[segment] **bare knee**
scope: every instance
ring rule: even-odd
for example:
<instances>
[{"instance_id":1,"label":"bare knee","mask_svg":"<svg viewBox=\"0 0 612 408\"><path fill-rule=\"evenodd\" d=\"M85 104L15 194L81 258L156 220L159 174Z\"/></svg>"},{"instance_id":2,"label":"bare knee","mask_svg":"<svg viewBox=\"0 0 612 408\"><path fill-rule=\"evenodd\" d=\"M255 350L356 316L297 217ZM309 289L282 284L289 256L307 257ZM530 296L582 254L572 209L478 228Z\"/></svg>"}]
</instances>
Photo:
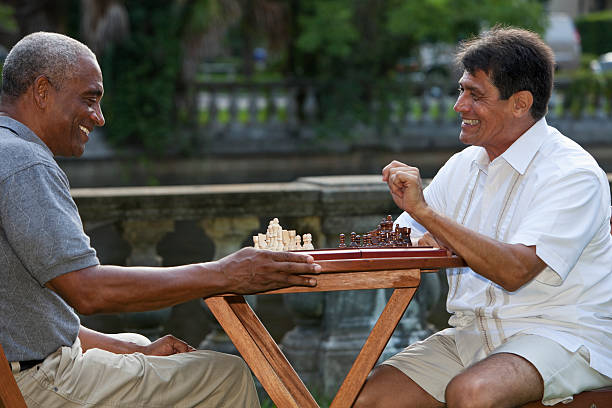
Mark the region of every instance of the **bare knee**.
<instances>
[{"instance_id":1,"label":"bare knee","mask_svg":"<svg viewBox=\"0 0 612 408\"><path fill-rule=\"evenodd\" d=\"M466 376L460 374L451 380L446 389L445 396L447 407L452 408L471 408L482 407L482 408L490 406L486 398L487 392L486 386L483 381L479 378L471 376Z\"/></svg>"},{"instance_id":2,"label":"bare knee","mask_svg":"<svg viewBox=\"0 0 612 408\"><path fill-rule=\"evenodd\" d=\"M407 376L402 372L394 367L387 365L382 365L375 368L371 373L354 403L353 408L397 408L415 406L429 406L434 407L442 405L422 389Z\"/></svg>"}]
</instances>

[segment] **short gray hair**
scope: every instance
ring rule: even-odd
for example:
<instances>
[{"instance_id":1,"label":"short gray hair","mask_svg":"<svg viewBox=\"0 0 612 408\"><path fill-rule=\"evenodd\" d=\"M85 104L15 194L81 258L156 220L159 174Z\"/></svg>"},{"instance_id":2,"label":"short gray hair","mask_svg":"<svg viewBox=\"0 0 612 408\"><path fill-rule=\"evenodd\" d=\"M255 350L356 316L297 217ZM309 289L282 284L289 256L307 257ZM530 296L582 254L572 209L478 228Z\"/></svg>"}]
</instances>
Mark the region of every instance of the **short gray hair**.
<instances>
[{"instance_id":1,"label":"short gray hair","mask_svg":"<svg viewBox=\"0 0 612 408\"><path fill-rule=\"evenodd\" d=\"M46 32L37 32L28 35L21 39L11 50L5 59L2 71L2 97L19 97L29 88L40 75L45 75L56 89L60 89L64 81L72 78L78 64L79 57L90 55L95 56L87 46L76 40L61 34Z\"/></svg>"}]
</instances>

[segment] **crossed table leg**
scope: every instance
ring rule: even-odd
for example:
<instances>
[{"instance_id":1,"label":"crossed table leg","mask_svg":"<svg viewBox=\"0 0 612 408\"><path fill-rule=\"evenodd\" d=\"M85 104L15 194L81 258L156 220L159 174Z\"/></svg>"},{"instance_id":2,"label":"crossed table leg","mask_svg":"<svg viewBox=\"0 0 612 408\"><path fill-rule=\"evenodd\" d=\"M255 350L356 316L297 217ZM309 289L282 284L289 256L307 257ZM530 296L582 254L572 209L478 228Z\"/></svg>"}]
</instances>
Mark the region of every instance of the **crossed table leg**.
<instances>
[{"instance_id":1,"label":"crossed table leg","mask_svg":"<svg viewBox=\"0 0 612 408\"><path fill-rule=\"evenodd\" d=\"M225 295L205 299L208 306L277 407L282 408L314 408L319 406L259 319L241 295ZM376 271L325 273L316 276L318 283L315 288L295 287L261 293L295 293L342 290L388 288L395 288L384 309L330 406L334 408L347 408L351 406L364 383L366 378L378 359L411 300L420 282L420 269L396 269Z\"/></svg>"}]
</instances>

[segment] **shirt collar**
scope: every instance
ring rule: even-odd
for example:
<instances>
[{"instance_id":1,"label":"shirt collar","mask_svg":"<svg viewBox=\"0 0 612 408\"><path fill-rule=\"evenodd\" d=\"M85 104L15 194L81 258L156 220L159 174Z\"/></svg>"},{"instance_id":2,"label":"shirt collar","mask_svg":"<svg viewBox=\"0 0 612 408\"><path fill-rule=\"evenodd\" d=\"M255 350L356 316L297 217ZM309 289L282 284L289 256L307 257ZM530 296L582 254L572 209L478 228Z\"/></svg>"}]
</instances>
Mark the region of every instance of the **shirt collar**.
<instances>
[{"instance_id":1,"label":"shirt collar","mask_svg":"<svg viewBox=\"0 0 612 408\"><path fill-rule=\"evenodd\" d=\"M51 156L54 156L52 152L44 142L33 132L24 124L8 116L0 115L0 127L4 127L9 129L19 137L27 141L32 142L38 144L44 148Z\"/></svg>"},{"instance_id":2,"label":"shirt collar","mask_svg":"<svg viewBox=\"0 0 612 408\"><path fill-rule=\"evenodd\" d=\"M524 133L500 156L496 159L502 158L520 174L524 174L529 164L533 159L544 141L548 131L548 126L545 118L543 117L534 124ZM484 148L480 148L478 154L473 158L472 166L476 166L486 174L490 163L489 157Z\"/></svg>"},{"instance_id":3,"label":"shirt collar","mask_svg":"<svg viewBox=\"0 0 612 408\"><path fill-rule=\"evenodd\" d=\"M534 124L513 143L501 156L504 160L514 168L519 174L524 174L527 168L540 148L548 134L548 126L545 118L543 117Z\"/></svg>"}]
</instances>

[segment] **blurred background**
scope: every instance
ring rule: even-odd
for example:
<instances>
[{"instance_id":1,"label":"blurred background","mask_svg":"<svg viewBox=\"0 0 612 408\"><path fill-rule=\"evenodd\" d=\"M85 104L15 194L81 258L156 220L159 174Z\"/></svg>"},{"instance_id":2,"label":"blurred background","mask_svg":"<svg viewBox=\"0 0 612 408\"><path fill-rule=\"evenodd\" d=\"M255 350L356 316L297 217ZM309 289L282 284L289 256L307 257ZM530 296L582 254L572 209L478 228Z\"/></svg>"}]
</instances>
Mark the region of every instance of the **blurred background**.
<instances>
[{"instance_id":1,"label":"blurred background","mask_svg":"<svg viewBox=\"0 0 612 408\"><path fill-rule=\"evenodd\" d=\"M452 62L457 43L496 24L513 24L540 32L557 54L557 80L548 121L593 151L607 170L612 86L612 0L425 0L421 1L385 0L3 0L0 4L0 60L17 40L29 32L41 30L61 32L86 42L98 56L104 77L105 95L102 103L107 125L94 133L82 160L60 159L74 187L230 183L264 181L290 181L302 176L346 174L379 174L381 167L396 157L418 165L429 178L453 152L461 148L457 139L457 116L452 109L459 75Z\"/></svg>"}]
</instances>

